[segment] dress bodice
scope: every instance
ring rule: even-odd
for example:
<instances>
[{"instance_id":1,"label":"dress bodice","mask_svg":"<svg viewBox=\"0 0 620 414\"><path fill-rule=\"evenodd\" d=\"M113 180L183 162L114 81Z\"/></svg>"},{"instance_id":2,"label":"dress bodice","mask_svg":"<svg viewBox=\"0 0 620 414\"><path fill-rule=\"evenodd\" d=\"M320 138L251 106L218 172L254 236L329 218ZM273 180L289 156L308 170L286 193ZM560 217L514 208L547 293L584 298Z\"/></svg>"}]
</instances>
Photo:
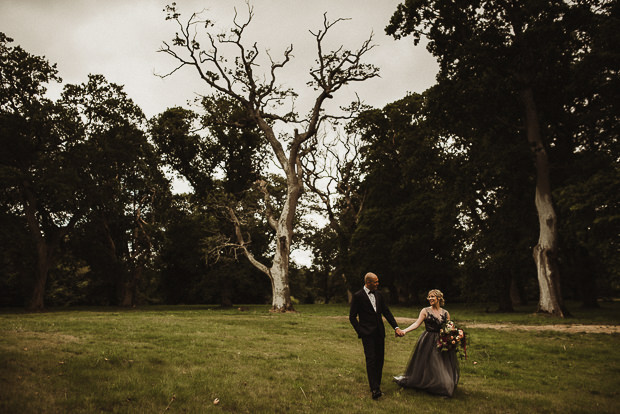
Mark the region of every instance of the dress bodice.
<instances>
[{"instance_id":1,"label":"dress bodice","mask_svg":"<svg viewBox=\"0 0 620 414\"><path fill-rule=\"evenodd\" d=\"M426 316L424 320L426 331L431 332L439 332L442 325L446 322L447 318L447 312L442 309L440 317L438 318L433 314L431 308L425 308L426 312Z\"/></svg>"}]
</instances>

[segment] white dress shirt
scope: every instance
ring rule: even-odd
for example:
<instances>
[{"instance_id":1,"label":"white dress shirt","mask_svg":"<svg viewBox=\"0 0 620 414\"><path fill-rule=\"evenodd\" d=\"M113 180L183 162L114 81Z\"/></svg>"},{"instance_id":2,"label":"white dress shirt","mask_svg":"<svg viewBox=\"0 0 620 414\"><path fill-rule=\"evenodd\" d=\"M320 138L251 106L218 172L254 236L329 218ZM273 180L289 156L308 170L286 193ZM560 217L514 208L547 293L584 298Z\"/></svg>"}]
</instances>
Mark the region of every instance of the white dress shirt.
<instances>
[{"instance_id":1,"label":"white dress shirt","mask_svg":"<svg viewBox=\"0 0 620 414\"><path fill-rule=\"evenodd\" d=\"M374 294L375 293L371 294L369 289L364 285L364 287L363 288L369 298L370 301L376 313L377 309L376 302L376 298Z\"/></svg>"}]
</instances>

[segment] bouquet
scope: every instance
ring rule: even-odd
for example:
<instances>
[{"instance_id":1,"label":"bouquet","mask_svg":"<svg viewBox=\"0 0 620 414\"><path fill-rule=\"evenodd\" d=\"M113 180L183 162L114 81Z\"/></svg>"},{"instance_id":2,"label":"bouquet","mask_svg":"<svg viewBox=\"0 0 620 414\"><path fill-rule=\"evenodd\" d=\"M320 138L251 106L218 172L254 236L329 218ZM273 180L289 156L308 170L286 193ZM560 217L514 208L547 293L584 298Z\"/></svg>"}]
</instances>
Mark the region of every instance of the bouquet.
<instances>
[{"instance_id":1,"label":"bouquet","mask_svg":"<svg viewBox=\"0 0 620 414\"><path fill-rule=\"evenodd\" d=\"M441 352L445 352L453 350L456 350L461 357L467 358L466 349L467 340L466 333L455 325L453 321L449 320L441 326L439 333L439 338L437 342L437 347Z\"/></svg>"}]
</instances>

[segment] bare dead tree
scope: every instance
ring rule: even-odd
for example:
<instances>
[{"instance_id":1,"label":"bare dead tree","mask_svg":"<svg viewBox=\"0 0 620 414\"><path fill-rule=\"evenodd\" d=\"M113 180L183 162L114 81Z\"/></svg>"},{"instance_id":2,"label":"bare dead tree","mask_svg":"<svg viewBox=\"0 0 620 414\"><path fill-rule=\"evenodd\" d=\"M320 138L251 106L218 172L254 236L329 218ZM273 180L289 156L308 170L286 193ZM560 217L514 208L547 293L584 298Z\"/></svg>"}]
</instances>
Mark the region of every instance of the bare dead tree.
<instances>
[{"instance_id":1,"label":"bare dead tree","mask_svg":"<svg viewBox=\"0 0 620 414\"><path fill-rule=\"evenodd\" d=\"M244 34L254 15L253 8L247 3L247 19L241 21L236 10L232 29L226 34L214 34L213 22L203 17L203 13L194 13L186 22L182 21L174 3L166 7L167 19L176 22L179 30L171 43L164 42L160 50L175 59L179 63L173 70L162 76L170 76L186 66L192 68L211 90L233 98L242 106L251 120L258 126L271 148L274 161L284 175L286 182L286 193L279 209L274 208L268 186L259 184L265 205L264 214L273 232L275 247L274 255L270 265L266 265L253 256L234 207L228 209L229 217L235 227L238 245L250 262L270 278L272 286L272 311L281 311L293 310L290 297L289 278L289 257L295 216L300 197L304 190L304 170L302 166L303 159L317 149L312 143L321 124L328 116L323 113L324 102L344 86L353 82L360 82L378 76L378 68L362 62L362 58L373 48L372 35L356 50L348 50L342 47L334 51L324 52L324 39L333 26L346 19L340 19L330 22L324 13L323 27L315 32L310 32L315 39L317 48L316 66L309 70L310 80L308 85L315 95L310 113L303 120L293 111L282 113L282 105L298 95L291 89L281 87L277 82L277 73L292 59L293 45L286 48L280 61L276 61L266 52L269 63L263 72L259 74L261 53L256 43L245 44Z\"/></svg>"}]
</instances>

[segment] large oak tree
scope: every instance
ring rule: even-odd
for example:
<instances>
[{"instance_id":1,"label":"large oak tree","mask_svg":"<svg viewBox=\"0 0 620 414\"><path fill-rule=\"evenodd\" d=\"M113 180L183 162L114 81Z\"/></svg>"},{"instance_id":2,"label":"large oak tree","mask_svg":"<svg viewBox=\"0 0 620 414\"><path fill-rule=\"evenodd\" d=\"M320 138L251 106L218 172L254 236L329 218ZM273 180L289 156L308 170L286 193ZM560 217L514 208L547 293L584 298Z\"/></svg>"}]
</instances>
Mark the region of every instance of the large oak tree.
<instances>
[{"instance_id":1,"label":"large oak tree","mask_svg":"<svg viewBox=\"0 0 620 414\"><path fill-rule=\"evenodd\" d=\"M592 15L600 12L606 2L581 2L525 0L510 1L498 0L408 0L399 6L386 30L397 38L412 34L416 45L423 38L428 39L428 49L437 57L440 64L439 83L459 81L463 88L458 93L470 96L469 105L476 107L484 99L498 102L497 112L501 113L504 106L513 106L514 101L520 104L519 114L506 126L513 129L515 137L522 136L524 144L530 147L536 173L535 204L539 221L539 238L533 252L536 263L540 293L538 311L564 317L565 312L560 287L560 272L558 262L558 221L552 198L549 152L549 146L554 138L551 126L554 120L551 114L565 105L556 92L566 84L568 69L588 51L587 23ZM489 82L496 82L503 88L488 88ZM490 122L498 122L493 110L488 118ZM464 107L464 113L471 113Z\"/></svg>"},{"instance_id":2,"label":"large oak tree","mask_svg":"<svg viewBox=\"0 0 620 414\"><path fill-rule=\"evenodd\" d=\"M72 110L44 98L47 83L60 80L55 67L42 57L32 55L18 46L11 46L12 39L0 32L0 175L4 189L4 195L15 212L25 218L36 252L36 267L28 309L35 311L44 310L44 294L49 272L59 258L59 249L65 238L88 211L85 193L87 179L84 174L84 145L81 125Z\"/></svg>"}]
</instances>

